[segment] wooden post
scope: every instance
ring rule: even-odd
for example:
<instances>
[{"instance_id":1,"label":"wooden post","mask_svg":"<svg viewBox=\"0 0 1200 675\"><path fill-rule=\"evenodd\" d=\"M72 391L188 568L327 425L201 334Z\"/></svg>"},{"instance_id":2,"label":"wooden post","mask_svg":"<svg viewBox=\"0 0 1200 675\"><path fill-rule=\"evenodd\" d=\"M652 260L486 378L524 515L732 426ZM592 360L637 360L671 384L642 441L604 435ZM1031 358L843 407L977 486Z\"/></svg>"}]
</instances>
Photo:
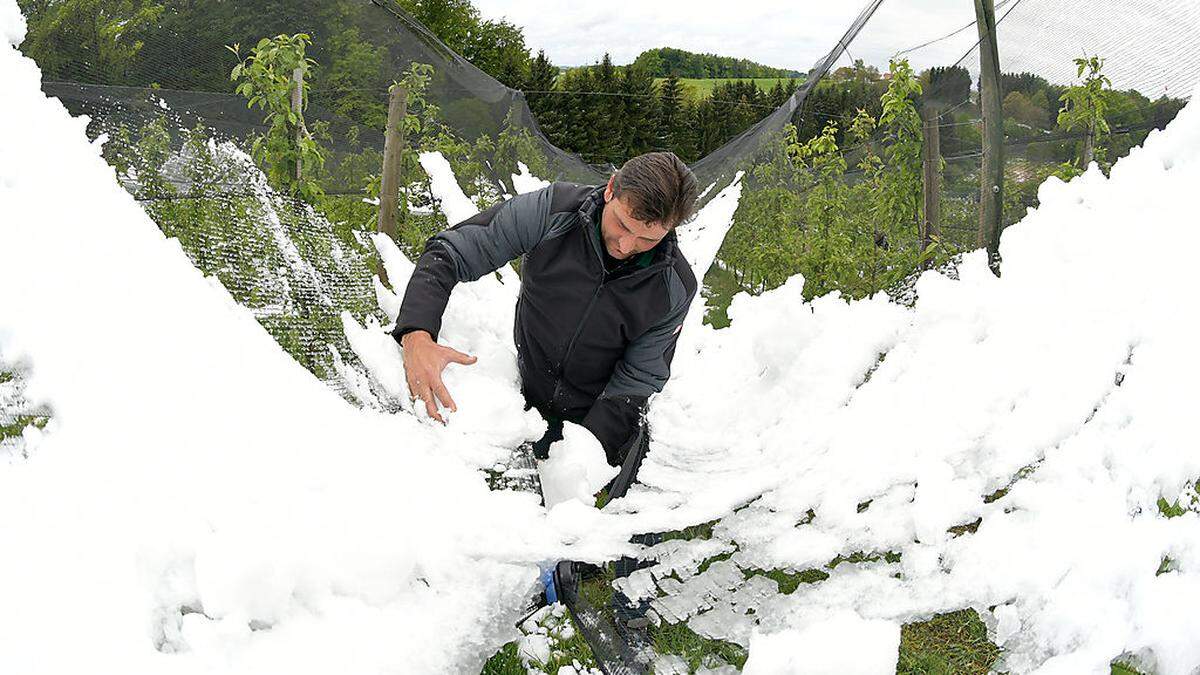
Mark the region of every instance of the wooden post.
<instances>
[{"instance_id":1,"label":"wooden post","mask_svg":"<svg viewBox=\"0 0 1200 675\"><path fill-rule=\"evenodd\" d=\"M302 115L303 111L303 89L304 85L303 70L300 66L293 69L292 78L294 85L291 95L291 106L292 110L298 117ZM295 134L295 145L298 150L303 137L303 125L297 124ZM302 178L302 164L297 154L297 159L295 165L295 178L298 183Z\"/></svg>"},{"instance_id":2,"label":"wooden post","mask_svg":"<svg viewBox=\"0 0 1200 675\"><path fill-rule=\"evenodd\" d=\"M923 218L924 224L922 233L921 250L925 251L932 243L934 237L940 235L940 191L941 183L940 176L941 164L939 118L939 111L935 105L925 106L925 113L923 127L923 187L924 199Z\"/></svg>"},{"instance_id":3,"label":"wooden post","mask_svg":"<svg viewBox=\"0 0 1200 675\"><path fill-rule=\"evenodd\" d=\"M407 91L404 86L394 85L390 92L387 126L385 132L385 143L381 183L378 222L378 231L388 236L394 240L396 236L396 217L402 157L405 144L405 121L407 114ZM377 272L383 284L389 283L381 259L377 265Z\"/></svg>"},{"instance_id":4,"label":"wooden post","mask_svg":"<svg viewBox=\"0 0 1200 675\"><path fill-rule=\"evenodd\" d=\"M993 0L974 0L980 44L981 73L980 78L980 103L983 121L983 154L980 178L981 182L980 218L977 244L987 249L993 273L999 274L999 245L1002 226L1003 185L1004 173L1002 104L1000 86L1000 75L994 6Z\"/></svg>"}]
</instances>

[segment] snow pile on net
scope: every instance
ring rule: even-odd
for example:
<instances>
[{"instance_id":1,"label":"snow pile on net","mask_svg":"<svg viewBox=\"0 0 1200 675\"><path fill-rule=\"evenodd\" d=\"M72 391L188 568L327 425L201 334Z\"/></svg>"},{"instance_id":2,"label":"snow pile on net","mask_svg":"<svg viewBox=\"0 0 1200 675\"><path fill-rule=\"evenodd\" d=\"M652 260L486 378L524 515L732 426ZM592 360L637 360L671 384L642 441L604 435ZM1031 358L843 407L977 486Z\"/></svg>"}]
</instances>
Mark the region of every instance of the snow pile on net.
<instances>
[{"instance_id":1,"label":"snow pile on net","mask_svg":"<svg viewBox=\"0 0 1200 675\"><path fill-rule=\"evenodd\" d=\"M798 645L816 628L851 609L863 620L904 623L969 606L979 611L1012 672L1068 673L1107 672L1111 660L1121 655L1154 672L1186 674L1200 668L1200 635L1190 618L1200 597L1200 517L1192 511L1167 519L1156 502L1192 504L1200 462L1194 435L1200 375L1194 344L1199 324L1194 261L1200 238L1192 196L1200 180L1200 109L1193 102L1164 133L1155 132L1105 177L1095 169L1066 185L1054 178L1040 188L1040 206L1003 235L1003 279L992 276L979 252L966 257L957 281L929 272L918 281L919 301L911 311L880 297L849 303L831 296L803 303L799 278L759 298L735 297L729 330L691 330L677 358L676 375L650 411L654 442L641 476L645 484L620 505L632 513L688 511L699 521L719 517L711 540L664 543L649 553L683 563L642 571L625 585L653 601L660 614L706 635L748 644L754 666L756 644L780 656L761 672L812 665L811 657L779 650L781 632ZM785 595L753 570L812 570L829 575ZM697 563L717 551L733 555L697 574ZM876 631L880 639L895 649L892 632ZM665 576L682 566L681 581ZM827 563L865 554L830 568Z\"/></svg>"},{"instance_id":2,"label":"snow pile on net","mask_svg":"<svg viewBox=\"0 0 1200 675\"><path fill-rule=\"evenodd\" d=\"M564 557L602 559L622 549L620 537L590 536L595 509L559 509L547 514L532 496L489 492L474 459L543 432L543 422L524 412L511 366L496 365L500 384L487 383L488 419L460 416L445 430L407 414L390 415L354 408L291 359L217 281L197 272L175 240L167 239L119 184L78 120L40 92L37 67L15 50L24 26L15 2L0 2L0 79L7 85L0 126L0 364L21 374L21 398L46 409L51 420L37 441L0 464L0 671L7 673L358 672L466 672L518 634L513 624L535 583L538 564Z\"/></svg>"}]
</instances>

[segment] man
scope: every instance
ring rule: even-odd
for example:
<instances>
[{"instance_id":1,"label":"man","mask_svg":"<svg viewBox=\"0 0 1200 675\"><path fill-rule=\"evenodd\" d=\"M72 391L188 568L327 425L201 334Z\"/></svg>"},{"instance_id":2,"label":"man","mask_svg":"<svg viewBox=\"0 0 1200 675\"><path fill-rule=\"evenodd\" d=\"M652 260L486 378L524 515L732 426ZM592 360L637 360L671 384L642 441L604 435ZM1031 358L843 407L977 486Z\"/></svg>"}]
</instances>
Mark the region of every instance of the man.
<instances>
[{"instance_id":1,"label":"man","mask_svg":"<svg viewBox=\"0 0 1200 675\"><path fill-rule=\"evenodd\" d=\"M623 495L633 481L649 443L642 417L647 398L665 385L682 323L697 289L696 279L677 244L674 228L692 213L699 189L694 175L672 152L655 152L630 159L604 186L590 187L560 182L498 204L430 239L409 283L393 335L400 342L409 390L424 402L428 415L442 422L439 406L454 411L456 406L440 375L449 362L471 365L475 358L436 343L442 316L454 284L477 279L522 256L520 297L517 304L514 332L522 390L528 404L546 417L551 429L538 445L542 456L561 434L563 420L583 425L600 441L609 463L622 469L608 489L611 499Z\"/></svg>"}]
</instances>

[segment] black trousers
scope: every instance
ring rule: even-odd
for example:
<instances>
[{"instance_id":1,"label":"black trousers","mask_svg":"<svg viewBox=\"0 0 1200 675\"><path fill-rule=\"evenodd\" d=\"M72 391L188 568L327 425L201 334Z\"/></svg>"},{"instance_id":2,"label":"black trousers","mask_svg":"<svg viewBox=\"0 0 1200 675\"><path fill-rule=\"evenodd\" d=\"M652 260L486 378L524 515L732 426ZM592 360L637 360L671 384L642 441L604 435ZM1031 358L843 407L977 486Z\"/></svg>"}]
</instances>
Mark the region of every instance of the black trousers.
<instances>
[{"instance_id":1,"label":"black trousers","mask_svg":"<svg viewBox=\"0 0 1200 675\"><path fill-rule=\"evenodd\" d=\"M643 419L638 428L629 441L616 454L621 463L619 473L608 485L606 489L610 500L622 497L636 481L638 472L648 450L650 437L648 427ZM548 430L542 438L534 443L534 454L539 459L547 459L551 444L562 439L563 420L543 414L548 424Z\"/></svg>"},{"instance_id":2,"label":"black trousers","mask_svg":"<svg viewBox=\"0 0 1200 675\"><path fill-rule=\"evenodd\" d=\"M646 421L641 419L638 428L626 445L619 449L617 455L620 462L619 474L606 486L609 501L623 497L637 480L637 476L649 447L650 436ZM550 445L562 439L563 433L563 420L542 413L549 426L543 437L534 443L534 456L541 460L548 458ZM644 618L649 602L632 603L621 592L614 592L611 603L613 611L625 623L632 619ZM613 569L616 578L626 577L636 570L653 563L632 558L623 557L614 562ZM571 562L559 562L559 570L567 569L573 581L580 574L588 575L581 568L588 567L596 574L599 568ZM653 547L664 539L660 533L650 533L632 536L631 542Z\"/></svg>"}]
</instances>

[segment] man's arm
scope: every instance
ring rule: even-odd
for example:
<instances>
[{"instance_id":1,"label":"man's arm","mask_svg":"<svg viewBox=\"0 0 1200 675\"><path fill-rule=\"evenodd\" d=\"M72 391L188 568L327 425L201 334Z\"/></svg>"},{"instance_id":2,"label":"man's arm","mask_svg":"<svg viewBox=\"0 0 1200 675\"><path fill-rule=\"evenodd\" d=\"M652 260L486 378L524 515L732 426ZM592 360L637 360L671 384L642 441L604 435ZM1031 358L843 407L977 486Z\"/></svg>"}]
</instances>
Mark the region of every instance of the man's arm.
<instances>
[{"instance_id":1,"label":"man's arm","mask_svg":"<svg viewBox=\"0 0 1200 675\"><path fill-rule=\"evenodd\" d=\"M439 334L443 314L453 288L457 283L476 280L528 252L547 236L560 219L551 222L550 209L553 185L540 190L520 195L494 206L432 237L427 243L407 287L393 334L398 341L407 333L418 330L426 331L435 342Z\"/></svg>"},{"instance_id":2,"label":"man's arm","mask_svg":"<svg viewBox=\"0 0 1200 675\"><path fill-rule=\"evenodd\" d=\"M431 238L417 264L406 291L393 335L402 347L406 381L411 396L422 400L430 417L444 423L437 403L452 411L456 410L456 404L442 381L442 371L451 362L469 365L475 362L474 357L437 343L443 314L453 288L458 282L476 280L529 251L553 231L569 222L565 217L549 218L553 185L544 189L518 196L488 209Z\"/></svg>"},{"instance_id":3,"label":"man's arm","mask_svg":"<svg viewBox=\"0 0 1200 675\"><path fill-rule=\"evenodd\" d=\"M610 465L620 465L618 453L629 441L637 430L649 396L662 390L670 376L670 367L685 317L695 295L695 287L687 288L677 274L672 274L669 284L671 307L666 316L654 326L629 344L605 388L581 423L601 442Z\"/></svg>"}]
</instances>

